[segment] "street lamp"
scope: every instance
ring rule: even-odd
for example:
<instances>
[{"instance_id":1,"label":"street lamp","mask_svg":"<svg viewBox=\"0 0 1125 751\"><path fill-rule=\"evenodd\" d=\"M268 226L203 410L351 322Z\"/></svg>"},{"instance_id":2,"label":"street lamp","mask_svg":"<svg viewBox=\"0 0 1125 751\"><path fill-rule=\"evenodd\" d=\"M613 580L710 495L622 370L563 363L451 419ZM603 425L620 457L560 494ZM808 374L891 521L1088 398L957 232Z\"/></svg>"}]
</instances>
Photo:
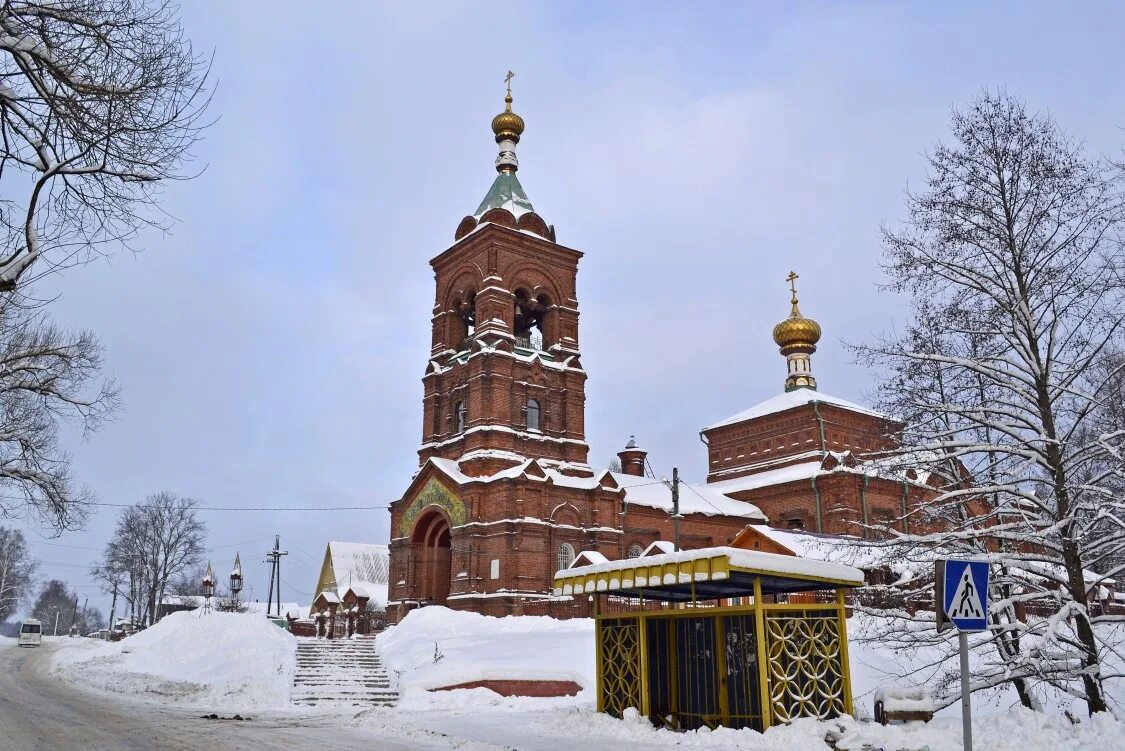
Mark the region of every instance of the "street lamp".
<instances>
[{"instance_id":1,"label":"street lamp","mask_svg":"<svg viewBox=\"0 0 1125 751\"><path fill-rule=\"evenodd\" d=\"M203 608L201 614L210 612L211 608L211 597L213 596L215 587L213 571L209 562L207 569L202 581L202 589L206 600Z\"/></svg>"},{"instance_id":2,"label":"street lamp","mask_svg":"<svg viewBox=\"0 0 1125 751\"><path fill-rule=\"evenodd\" d=\"M234 565L230 575L230 591L233 600L237 601L240 593L243 587L243 579L239 555L236 551L236 557Z\"/></svg>"}]
</instances>

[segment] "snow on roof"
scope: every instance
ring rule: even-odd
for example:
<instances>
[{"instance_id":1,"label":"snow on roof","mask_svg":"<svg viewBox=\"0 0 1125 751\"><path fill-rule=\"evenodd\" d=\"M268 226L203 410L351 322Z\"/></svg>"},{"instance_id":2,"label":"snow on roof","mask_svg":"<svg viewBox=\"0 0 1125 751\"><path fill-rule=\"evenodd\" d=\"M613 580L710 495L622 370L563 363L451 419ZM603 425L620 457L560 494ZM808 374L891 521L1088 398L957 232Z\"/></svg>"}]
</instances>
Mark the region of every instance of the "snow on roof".
<instances>
[{"instance_id":1,"label":"snow on roof","mask_svg":"<svg viewBox=\"0 0 1125 751\"><path fill-rule=\"evenodd\" d=\"M707 487L721 493L739 492L796 481L807 480L826 472L822 467L822 460L804 462L731 479L709 483Z\"/></svg>"},{"instance_id":2,"label":"snow on roof","mask_svg":"<svg viewBox=\"0 0 1125 751\"><path fill-rule=\"evenodd\" d=\"M741 422L817 402L827 404L868 415L886 418L882 413L846 400L807 388L800 388L779 394L721 421L704 428L704 431Z\"/></svg>"},{"instance_id":3,"label":"snow on roof","mask_svg":"<svg viewBox=\"0 0 1125 751\"><path fill-rule=\"evenodd\" d=\"M327 603L339 603L340 599L336 593L332 591L325 590L318 595L316 599L323 597Z\"/></svg>"},{"instance_id":4,"label":"snow on roof","mask_svg":"<svg viewBox=\"0 0 1125 751\"><path fill-rule=\"evenodd\" d=\"M518 219L521 215L535 211L531 203L514 172L501 172L497 176L485 197L473 215L478 219L489 210L496 208L502 208L510 212Z\"/></svg>"},{"instance_id":5,"label":"snow on roof","mask_svg":"<svg viewBox=\"0 0 1125 751\"><path fill-rule=\"evenodd\" d=\"M652 543L646 548L642 552L639 557L646 557L675 552L675 545L669 541L657 540Z\"/></svg>"},{"instance_id":6,"label":"snow on roof","mask_svg":"<svg viewBox=\"0 0 1125 751\"><path fill-rule=\"evenodd\" d=\"M765 520L765 516L758 507L750 503L730 498L713 484L695 485L681 482L679 496L681 514L698 514L710 516L726 516ZM650 478L614 472L611 476L626 490L625 503L662 509L670 512L673 506L670 487L663 482Z\"/></svg>"},{"instance_id":7,"label":"snow on roof","mask_svg":"<svg viewBox=\"0 0 1125 751\"><path fill-rule=\"evenodd\" d=\"M663 482L651 478L612 472L602 472L583 477L566 474L547 463L530 459L491 475L476 477L464 474L455 460L431 457L427 460L458 484L485 483L524 476L529 469L538 471L526 475L529 479L546 482L562 487L591 490L602 486L607 475L625 490L625 503L672 511L671 488ZM691 485L681 482L680 499L680 513L713 516L726 516L766 521L765 515L753 504L728 497L710 485Z\"/></svg>"},{"instance_id":8,"label":"snow on roof","mask_svg":"<svg viewBox=\"0 0 1125 751\"><path fill-rule=\"evenodd\" d=\"M336 588L343 591L352 583L358 583L362 581L386 584L389 580L389 554L388 545L332 541L328 543L328 547L336 580Z\"/></svg>"},{"instance_id":9,"label":"snow on roof","mask_svg":"<svg viewBox=\"0 0 1125 751\"><path fill-rule=\"evenodd\" d=\"M610 561L604 563L563 570L556 573L556 578L629 570L642 567L688 562L726 556L731 566L756 571L812 577L863 585L864 575L861 570L842 564L820 560L719 546L674 552L639 558Z\"/></svg>"},{"instance_id":10,"label":"snow on roof","mask_svg":"<svg viewBox=\"0 0 1125 751\"><path fill-rule=\"evenodd\" d=\"M607 562L608 558L598 551L586 550L577 554L571 565L572 568L578 566L585 565L589 565Z\"/></svg>"}]
</instances>

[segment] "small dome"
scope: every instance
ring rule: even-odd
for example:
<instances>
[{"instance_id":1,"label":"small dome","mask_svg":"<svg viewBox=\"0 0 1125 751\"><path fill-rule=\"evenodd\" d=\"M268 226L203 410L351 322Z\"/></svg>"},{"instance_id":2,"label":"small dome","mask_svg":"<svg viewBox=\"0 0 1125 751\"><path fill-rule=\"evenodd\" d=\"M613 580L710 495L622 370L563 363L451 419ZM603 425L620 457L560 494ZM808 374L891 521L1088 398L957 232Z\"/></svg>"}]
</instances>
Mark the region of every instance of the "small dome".
<instances>
[{"instance_id":1,"label":"small dome","mask_svg":"<svg viewBox=\"0 0 1125 751\"><path fill-rule=\"evenodd\" d=\"M816 321L803 317L794 304L793 311L790 317L776 325L773 330L773 338L775 342L783 351L790 348L801 347L814 348L821 337L822 333L820 325Z\"/></svg>"},{"instance_id":2,"label":"small dome","mask_svg":"<svg viewBox=\"0 0 1125 751\"><path fill-rule=\"evenodd\" d=\"M512 111L511 106L513 100L510 94L505 97L506 106L505 111L494 117L492 121L492 129L498 142L505 140L511 140L517 143L524 130L525 126L524 119Z\"/></svg>"}]
</instances>

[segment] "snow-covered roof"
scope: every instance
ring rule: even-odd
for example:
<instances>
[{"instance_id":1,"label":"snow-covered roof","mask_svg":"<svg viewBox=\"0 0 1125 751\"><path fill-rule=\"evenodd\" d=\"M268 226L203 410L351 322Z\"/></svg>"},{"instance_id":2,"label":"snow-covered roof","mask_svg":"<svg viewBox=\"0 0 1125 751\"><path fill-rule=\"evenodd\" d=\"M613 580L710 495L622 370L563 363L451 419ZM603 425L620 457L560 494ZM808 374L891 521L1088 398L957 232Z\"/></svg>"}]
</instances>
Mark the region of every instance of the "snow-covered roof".
<instances>
[{"instance_id":1,"label":"snow-covered roof","mask_svg":"<svg viewBox=\"0 0 1125 751\"><path fill-rule=\"evenodd\" d=\"M585 550L577 554L572 562L571 567L595 564L607 562L608 558L603 554L597 551L589 550Z\"/></svg>"},{"instance_id":2,"label":"snow-covered roof","mask_svg":"<svg viewBox=\"0 0 1125 751\"><path fill-rule=\"evenodd\" d=\"M458 484L485 483L521 477L540 482L550 482L556 486L587 490L601 487L613 491L619 486L624 490L626 504L656 508L670 512L673 507L670 487L663 482L652 478L605 471L578 477L562 472L552 464L533 459L526 459L517 465L486 476L470 476L462 472L457 461L431 456L427 461ZM681 514L698 514L710 516L728 516L748 519L765 520L765 515L753 504L728 497L711 485L692 485L681 483L679 497Z\"/></svg>"},{"instance_id":3,"label":"snow-covered roof","mask_svg":"<svg viewBox=\"0 0 1125 751\"><path fill-rule=\"evenodd\" d=\"M517 220L522 214L535 211L531 203L514 172L501 172L497 176L482 202L473 215L478 219L493 208L502 208L512 213Z\"/></svg>"},{"instance_id":4,"label":"snow-covered roof","mask_svg":"<svg viewBox=\"0 0 1125 751\"><path fill-rule=\"evenodd\" d=\"M755 473L736 478L709 483L707 487L721 493L738 492L803 480L808 480L825 472L822 461L803 462L775 469Z\"/></svg>"},{"instance_id":5,"label":"snow-covered roof","mask_svg":"<svg viewBox=\"0 0 1125 751\"><path fill-rule=\"evenodd\" d=\"M387 545L333 541L328 543L328 549L335 581L330 584L341 599L349 587L355 589L357 595L369 597L370 601L384 606L388 599L389 567L389 553ZM359 590L363 590L367 594L361 595Z\"/></svg>"},{"instance_id":6,"label":"snow-covered roof","mask_svg":"<svg viewBox=\"0 0 1125 751\"><path fill-rule=\"evenodd\" d=\"M325 590L318 595L316 599L323 598L328 603L339 603L340 599L338 595L334 592L329 590Z\"/></svg>"},{"instance_id":7,"label":"snow-covered roof","mask_svg":"<svg viewBox=\"0 0 1125 751\"><path fill-rule=\"evenodd\" d=\"M753 504L731 498L711 485L681 483L679 494L680 514L718 515L754 519L766 519L765 515ZM657 508L671 512L673 507L671 487L663 482L650 478L614 472L612 476L625 490L625 501L629 504Z\"/></svg>"},{"instance_id":8,"label":"snow-covered roof","mask_svg":"<svg viewBox=\"0 0 1125 751\"><path fill-rule=\"evenodd\" d=\"M639 557L648 557L675 552L675 544L669 541L656 540L643 550Z\"/></svg>"},{"instance_id":9,"label":"snow-covered roof","mask_svg":"<svg viewBox=\"0 0 1125 751\"><path fill-rule=\"evenodd\" d=\"M384 583L389 582L389 554L388 545L333 541L328 543L328 547L336 580L337 589L344 590L352 583L362 581Z\"/></svg>"},{"instance_id":10,"label":"snow-covered roof","mask_svg":"<svg viewBox=\"0 0 1125 751\"><path fill-rule=\"evenodd\" d=\"M727 547L709 547L638 558L611 561L558 571L553 580L553 593L557 596L576 595L607 591L629 592L673 600L699 596L703 598L738 596L733 591L745 589L754 577L761 577L763 591L795 591L819 588L823 585L860 586L865 581L862 570L834 562Z\"/></svg>"},{"instance_id":11,"label":"snow-covered roof","mask_svg":"<svg viewBox=\"0 0 1125 751\"><path fill-rule=\"evenodd\" d=\"M724 426L733 424L817 402L831 405L863 414L886 418L883 414L871 409L837 397L807 388L798 388L772 397L745 410L704 428L705 431Z\"/></svg>"}]
</instances>

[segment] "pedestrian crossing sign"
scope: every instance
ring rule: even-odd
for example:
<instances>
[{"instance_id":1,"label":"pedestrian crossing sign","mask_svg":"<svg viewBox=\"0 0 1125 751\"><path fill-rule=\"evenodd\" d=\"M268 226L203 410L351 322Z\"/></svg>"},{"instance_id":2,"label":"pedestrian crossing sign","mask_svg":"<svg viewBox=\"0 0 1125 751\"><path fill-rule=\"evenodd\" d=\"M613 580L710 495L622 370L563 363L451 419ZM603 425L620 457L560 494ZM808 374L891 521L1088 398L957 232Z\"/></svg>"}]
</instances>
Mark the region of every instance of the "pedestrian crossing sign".
<instances>
[{"instance_id":1,"label":"pedestrian crossing sign","mask_svg":"<svg viewBox=\"0 0 1125 751\"><path fill-rule=\"evenodd\" d=\"M987 631L988 589L989 567L987 562L949 559L937 561L935 581L935 600L938 631L953 627L963 632Z\"/></svg>"}]
</instances>

